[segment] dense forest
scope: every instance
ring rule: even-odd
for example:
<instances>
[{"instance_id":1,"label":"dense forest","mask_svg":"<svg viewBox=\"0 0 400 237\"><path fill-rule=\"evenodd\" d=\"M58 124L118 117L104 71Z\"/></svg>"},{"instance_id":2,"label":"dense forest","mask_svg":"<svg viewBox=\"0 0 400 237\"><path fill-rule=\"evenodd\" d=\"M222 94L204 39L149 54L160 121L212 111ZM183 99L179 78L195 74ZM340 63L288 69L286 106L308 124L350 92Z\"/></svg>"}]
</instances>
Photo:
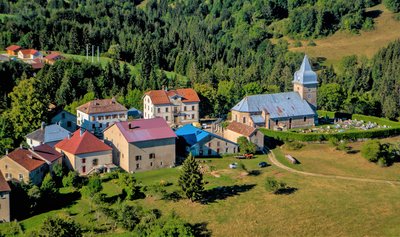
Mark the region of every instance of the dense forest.
<instances>
[{"instance_id":1,"label":"dense forest","mask_svg":"<svg viewBox=\"0 0 400 237\"><path fill-rule=\"evenodd\" d=\"M139 7L140 1L100 0L89 1L37 0L0 0L0 49L14 43L26 48L32 47L43 50L56 50L67 53L85 55L86 46L99 46L104 55L114 60L104 65L82 61L64 60L34 73L29 66L15 61L0 64L1 81L0 92L0 152L19 145L25 135L39 126L41 121L48 121L51 114L48 108L50 103L73 111L76 106L91 99L117 96L119 101L129 107L141 107L141 98L144 91L151 89L186 87L192 87L201 95L201 115L224 116L243 96L260 93L268 93L291 90L293 73L300 65L303 54L288 52L288 43L279 37L286 36L297 39L325 37L339 30L355 32L373 28L373 20L366 12L366 8L380 2L373 0L346 1L342 0L259 0L255 1L241 0L182 0L178 1L152 0ZM373 59L359 58L352 56L344 58L337 69L321 67L318 59L313 59L314 68L320 70L319 103L322 109L361 113L388 117L395 120L399 115L400 93L398 89L400 41L396 41L380 51ZM396 0L384 0L385 5L394 12L400 11ZM183 77L167 76L165 71L173 71ZM138 75L132 72L132 64L140 68ZM273 43L271 38L279 38Z\"/></svg>"}]
</instances>

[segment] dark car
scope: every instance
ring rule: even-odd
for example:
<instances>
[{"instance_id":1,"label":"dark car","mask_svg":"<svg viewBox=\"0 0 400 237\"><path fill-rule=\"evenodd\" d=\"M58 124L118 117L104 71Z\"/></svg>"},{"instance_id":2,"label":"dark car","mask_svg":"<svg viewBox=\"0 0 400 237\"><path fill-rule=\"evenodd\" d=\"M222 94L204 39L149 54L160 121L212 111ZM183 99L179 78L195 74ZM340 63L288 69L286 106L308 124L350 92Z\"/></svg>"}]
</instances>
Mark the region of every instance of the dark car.
<instances>
[{"instance_id":1,"label":"dark car","mask_svg":"<svg viewBox=\"0 0 400 237\"><path fill-rule=\"evenodd\" d=\"M268 163L267 165L267 162L261 162L257 165L261 168L267 167Z\"/></svg>"}]
</instances>

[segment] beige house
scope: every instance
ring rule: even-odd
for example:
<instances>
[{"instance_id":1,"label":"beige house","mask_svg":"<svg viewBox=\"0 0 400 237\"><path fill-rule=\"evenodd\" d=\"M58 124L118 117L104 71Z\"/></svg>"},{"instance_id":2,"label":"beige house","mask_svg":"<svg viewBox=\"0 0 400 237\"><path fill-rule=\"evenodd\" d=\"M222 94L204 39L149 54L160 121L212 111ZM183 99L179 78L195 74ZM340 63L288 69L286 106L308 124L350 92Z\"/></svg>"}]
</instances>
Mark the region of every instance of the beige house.
<instances>
[{"instance_id":1,"label":"beige house","mask_svg":"<svg viewBox=\"0 0 400 237\"><path fill-rule=\"evenodd\" d=\"M155 118L151 119L143 119L126 122L118 122L104 130L104 137L107 142L113 146L113 152L114 162L127 172L134 172L174 166L175 164L176 156L175 154L176 138L175 134L163 118Z\"/></svg>"},{"instance_id":2,"label":"beige house","mask_svg":"<svg viewBox=\"0 0 400 237\"><path fill-rule=\"evenodd\" d=\"M187 124L199 121L199 104L200 100L196 92L193 89L189 88L187 89L180 89L167 91L165 90L154 90L146 92L143 98L143 115L145 119L160 117L165 119L169 125L176 125Z\"/></svg>"},{"instance_id":3,"label":"beige house","mask_svg":"<svg viewBox=\"0 0 400 237\"><path fill-rule=\"evenodd\" d=\"M21 181L27 183L31 182L37 185L41 184L44 177L52 169L55 164L62 164L62 154L58 152L48 145L43 143L42 145L29 149L19 148L6 155L0 159L0 169L4 175L6 180L14 180Z\"/></svg>"},{"instance_id":4,"label":"beige house","mask_svg":"<svg viewBox=\"0 0 400 237\"><path fill-rule=\"evenodd\" d=\"M0 170L0 222L9 222L10 220L10 195L11 189Z\"/></svg>"},{"instance_id":5,"label":"beige house","mask_svg":"<svg viewBox=\"0 0 400 237\"><path fill-rule=\"evenodd\" d=\"M253 127L264 127L270 129L283 130L301 127L307 127L315 125L317 116L316 112L317 106L317 87L318 83L317 78L317 74L313 72L307 56L305 56L299 71L296 72L294 76L293 87L293 92L289 92L272 94L264 94L248 96L243 99L231 109L232 117L232 121L244 124Z\"/></svg>"},{"instance_id":6,"label":"beige house","mask_svg":"<svg viewBox=\"0 0 400 237\"><path fill-rule=\"evenodd\" d=\"M224 137L227 139L236 143L238 138L242 136L246 137L248 140L257 145L258 150L259 150L263 149L264 145L264 135L258 129L245 124L233 121L227 127L224 131Z\"/></svg>"},{"instance_id":7,"label":"beige house","mask_svg":"<svg viewBox=\"0 0 400 237\"><path fill-rule=\"evenodd\" d=\"M83 175L87 175L99 169L101 169L107 166L112 166L112 148L97 138L92 134L88 131L84 131L83 129L80 129L71 136L66 138L60 142L55 145L56 150L64 154L65 160L66 165L71 169L76 170L79 174Z\"/></svg>"}]
</instances>

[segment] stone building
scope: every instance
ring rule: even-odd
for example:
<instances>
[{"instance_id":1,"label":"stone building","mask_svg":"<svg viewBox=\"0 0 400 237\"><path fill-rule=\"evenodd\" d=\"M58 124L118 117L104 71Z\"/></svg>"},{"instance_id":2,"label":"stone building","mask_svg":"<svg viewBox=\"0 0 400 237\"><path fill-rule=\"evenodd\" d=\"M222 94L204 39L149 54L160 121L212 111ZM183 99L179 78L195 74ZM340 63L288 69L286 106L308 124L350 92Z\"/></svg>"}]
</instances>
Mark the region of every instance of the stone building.
<instances>
[{"instance_id":1,"label":"stone building","mask_svg":"<svg viewBox=\"0 0 400 237\"><path fill-rule=\"evenodd\" d=\"M10 195L11 189L0 170L0 222L9 222L10 220Z\"/></svg>"}]
</instances>

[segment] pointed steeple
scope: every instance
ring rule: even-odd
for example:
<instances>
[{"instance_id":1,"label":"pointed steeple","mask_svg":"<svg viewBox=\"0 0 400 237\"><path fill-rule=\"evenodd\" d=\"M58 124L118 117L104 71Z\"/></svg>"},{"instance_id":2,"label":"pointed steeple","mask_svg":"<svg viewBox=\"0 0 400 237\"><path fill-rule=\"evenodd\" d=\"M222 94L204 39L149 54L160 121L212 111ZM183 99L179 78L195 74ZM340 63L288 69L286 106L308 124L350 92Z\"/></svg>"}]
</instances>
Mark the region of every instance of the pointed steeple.
<instances>
[{"instance_id":1,"label":"pointed steeple","mask_svg":"<svg viewBox=\"0 0 400 237\"><path fill-rule=\"evenodd\" d=\"M305 55L300 68L299 70L295 72L294 77L293 83L305 85L308 84L318 84L317 78L317 74L313 71L309 62L308 56L306 55Z\"/></svg>"}]
</instances>

